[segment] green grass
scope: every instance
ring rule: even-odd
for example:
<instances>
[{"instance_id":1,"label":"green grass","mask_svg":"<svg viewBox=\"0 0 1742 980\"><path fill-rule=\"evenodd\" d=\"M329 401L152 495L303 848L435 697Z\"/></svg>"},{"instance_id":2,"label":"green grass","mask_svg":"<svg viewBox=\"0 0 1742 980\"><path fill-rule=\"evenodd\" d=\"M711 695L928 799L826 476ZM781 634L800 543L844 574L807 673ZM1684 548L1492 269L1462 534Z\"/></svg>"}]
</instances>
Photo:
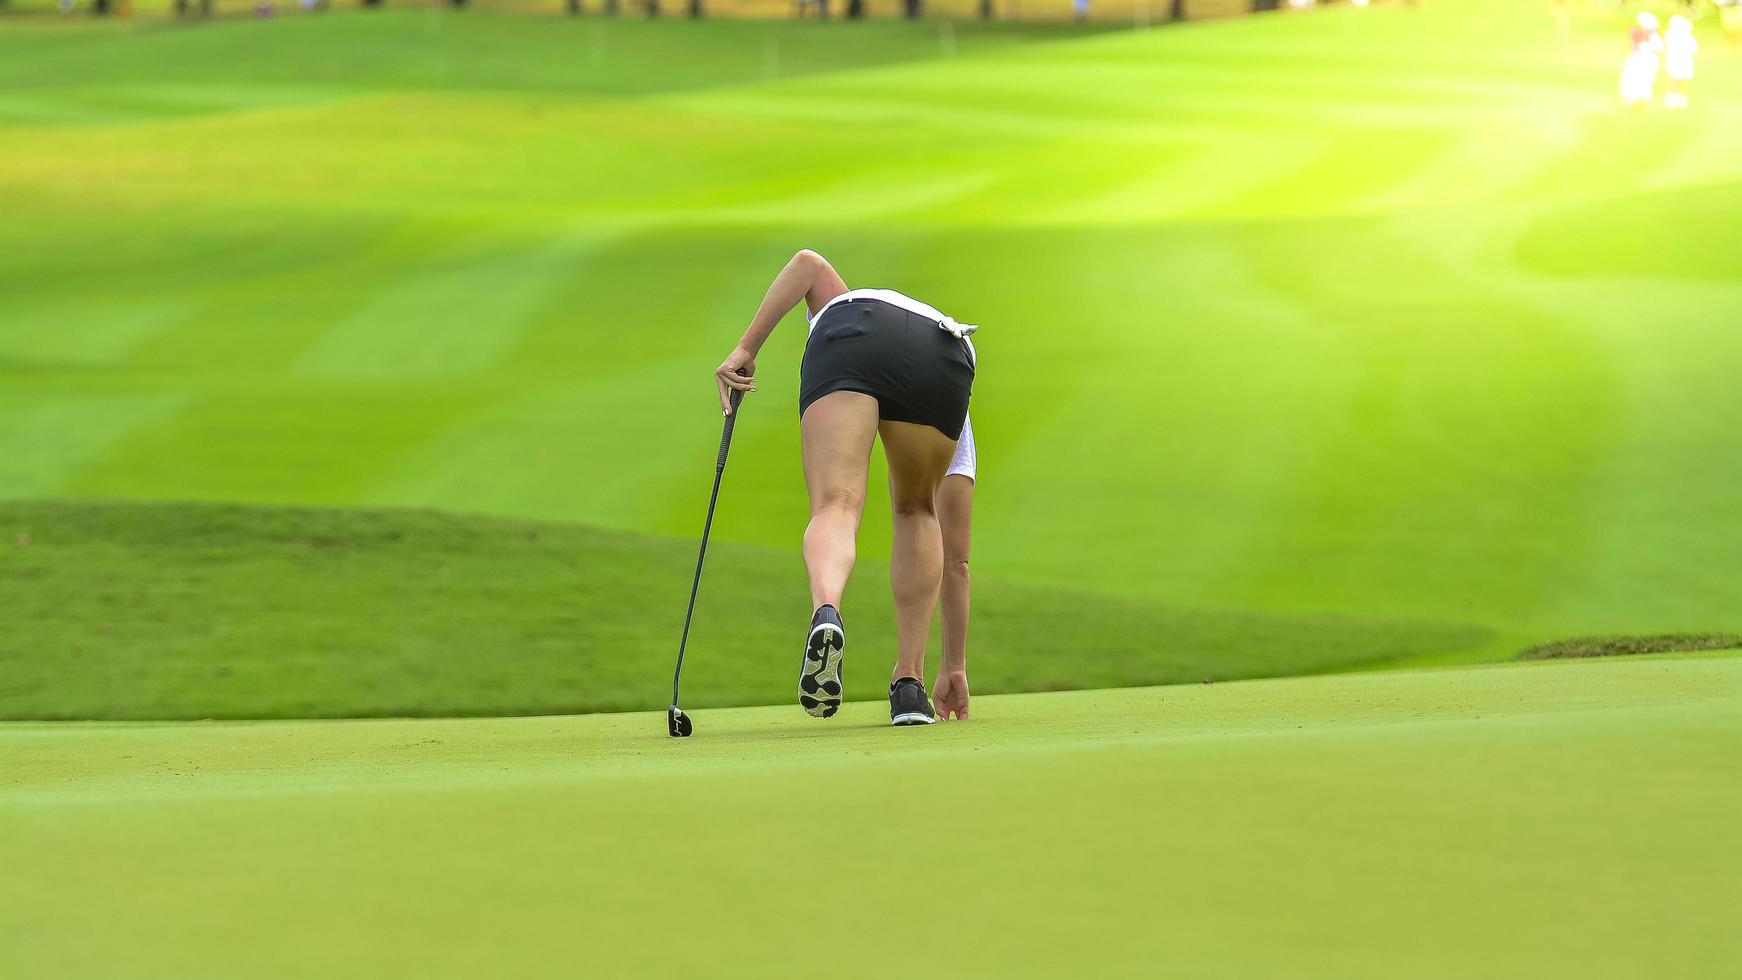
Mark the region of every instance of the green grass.
<instances>
[{"instance_id":1,"label":"green grass","mask_svg":"<svg viewBox=\"0 0 1742 980\"><path fill-rule=\"evenodd\" d=\"M492 715L631 710L660 701L676 647L695 554L693 542L559 524L418 512L294 509L224 505L48 503L0 503L0 595L7 595L8 627L0 655L0 718L101 719ZM1128 686L1347 669L1396 658L1450 653L1484 640L1481 628L1431 622L1184 609L1091 593L983 578L977 585L975 689L981 693ZM794 698L799 628L809 620L802 571L781 551L724 542L711 550L685 675L687 706L788 703ZM850 697L880 696L894 658L894 625L883 563L869 561L857 571L866 601L849 608L855 643L846 676Z\"/></svg>"},{"instance_id":2,"label":"green grass","mask_svg":"<svg viewBox=\"0 0 1742 980\"><path fill-rule=\"evenodd\" d=\"M1572 636L1737 631L1742 527L1734 518L1742 306L1742 225L1729 219L1742 131L1742 63L1708 35L1691 112L1620 114L1610 106L1620 16L1580 17L1569 45L1511 3L1472 0L1420 10L1350 8L1125 34L961 24L957 59L940 59L935 24L648 23L413 11L190 25L0 26L0 136L7 148L0 223L0 496L438 509L690 539L718 426L708 376L787 254L809 245L836 259L852 283L900 286L984 327L974 413L983 453L974 564L985 579L1148 608L1471 624L1470 644L1394 661L1477 661ZM777 331L740 430L718 536L793 569L804 510L793 405L800 326ZM627 685L595 703L644 704L669 654L663 642L620 652ZM1060 663L1097 683L1158 678L1108 669L1085 644L1058 644ZM860 554L887 557L887 510L874 492ZM880 571L871 564L849 602L871 604ZM9 592L0 613L53 600Z\"/></svg>"},{"instance_id":3,"label":"green grass","mask_svg":"<svg viewBox=\"0 0 1742 980\"><path fill-rule=\"evenodd\" d=\"M1158 969L1196 977L1729 976L1742 951L1733 920L1742 878L1742 656L1713 655L1504 666L981 699L974 720L920 730L879 727L882 705L853 703L827 724L789 707L700 711L693 739L668 740L658 713L491 720L0 726L0 929L0 974L61 977L546 976L560 963L597 975L887 976L892 956L957 976L1151 975Z\"/></svg>"},{"instance_id":4,"label":"green grass","mask_svg":"<svg viewBox=\"0 0 1742 980\"><path fill-rule=\"evenodd\" d=\"M0 106L37 104L45 108L27 119L43 123L97 121L105 113L150 117L338 100L373 91L390 92L632 95L763 81L769 75L768 43L776 45L773 73L780 76L849 71L939 55L936 29L878 21L831 32L832 25L778 21L609 20L510 16L438 10L339 11L324 17L290 17L270 24L225 22L146 25L119 31L91 25L0 28L6 60L0 69L8 100ZM1099 32L1045 25L973 22L959 25L957 54L971 57L1010 45Z\"/></svg>"},{"instance_id":5,"label":"green grass","mask_svg":"<svg viewBox=\"0 0 1742 980\"><path fill-rule=\"evenodd\" d=\"M947 59L935 24L643 23L415 10L195 24L0 24L0 717L145 719L599 711L661 704L719 423L708 375L789 253L818 247L855 283L901 287L983 326L974 413L982 463L975 526L974 721L896 732L873 699L816 724L791 707L707 709L788 699L804 507L794 415L798 321L775 334L737 432L687 687L699 734L671 741L653 712L452 720L0 722L0 976L888 975L890 962L965 976L1722 977L1742 958L1730 912L1742 902L1742 660L1734 652L1355 673L1381 664L1457 665L1568 638L1740 633L1742 387L1741 225L1742 63L1708 32L1689 113L1619 113L1610 104L1626 11L1580 14L1564 46L1545 8L1464 0L1119 33L961 25ZM848 607L856 631L850 693L874 696L888 658L887 515L874 491ZM1337 675L1210 684L1199 679L1321 671Z\"/></svg>"}]
</instances>

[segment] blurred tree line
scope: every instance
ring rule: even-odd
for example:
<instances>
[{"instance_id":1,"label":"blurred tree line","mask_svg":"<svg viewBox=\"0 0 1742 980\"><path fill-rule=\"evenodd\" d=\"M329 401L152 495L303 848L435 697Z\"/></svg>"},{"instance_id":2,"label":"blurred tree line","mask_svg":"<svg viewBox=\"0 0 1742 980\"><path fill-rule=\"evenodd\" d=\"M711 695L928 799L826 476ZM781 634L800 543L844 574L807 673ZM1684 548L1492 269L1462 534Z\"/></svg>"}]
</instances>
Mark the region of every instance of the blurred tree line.
<instances>
[{"instance_id":1,"label":"blurred tree line","mask_svg":"<svg viewBox=\"0 0 1742 980\"><path fill-rule=\"evenodd\" d=\"M827 20L836 13L849 19L861 19L869 15L867 0L793 0L794 16ZM625 0L564 0L564 9L570 16L580 16L593 12L608 16L622 15ZM1001 13L1008 19L1020 19L1020 0L977 0L976 12L982 20L997 20ZM215 0L173 0L173 11L176 17L213 16ZM97 15L128 14L128 0L87 0L91 12ZM1188 16L1186 0L1155 0L1157 7L1165 6L1165 20L1184 21ZM664 0L627 0L646 16L656 18L665 13ZM926 15L925 0L900 0L900 14L907 19L919 19ZM693 19L706 16L706 0L681 0L684 14ZM1280 0L1244 0L1241 7L1252 12L1276 10ZM387 5L387 0L355 0L360 7L379 8ZM304 4L305 9L327 9L332 0L313 0ZM470 0L436 0L451 8L466 8ZM0 0L0 10L4 10L11 0ZM63 11L71 6L72 0L63 0ZM424 6L428 0L414 0L414 5Z\"/></svg>"}]
</instances>

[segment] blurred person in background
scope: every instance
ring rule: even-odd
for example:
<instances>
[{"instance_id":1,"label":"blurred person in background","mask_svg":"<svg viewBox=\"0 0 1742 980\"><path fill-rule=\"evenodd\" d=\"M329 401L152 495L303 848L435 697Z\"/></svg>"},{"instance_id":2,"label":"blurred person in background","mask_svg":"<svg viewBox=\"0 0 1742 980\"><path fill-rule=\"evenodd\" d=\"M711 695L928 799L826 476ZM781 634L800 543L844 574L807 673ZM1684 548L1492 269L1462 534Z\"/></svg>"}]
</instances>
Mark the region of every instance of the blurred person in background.
<instances>
[{"instance_id":1,"label":"blurred person in background","mask_svg":"<svg viewBox=\"0 0 1742 980\"><path fill-rule=\"evenodd\" d=\"M1665 45L1658 31L1658 21L1651 12L1640 12L1629 32L1629 52L1621 73L1618 87L1621 101L1624 106L1650 105L1660 64L1660 53Z\"/></svg>"},{"instance_id":2,"label":"blurred person in background","mask_svg":"<svg viewBox=\"0 0 1742 980\"><path fill-rule=\"evenodd\" d=\"M1668 90L1664 97L1665 107L1672 109L1685 109L1688 105L1687 84L1693 77L1698 43L1689 20L1679 14L1671 17L1664 40L1664 68L1668 81Z\"/></svg>"}]
</instances>

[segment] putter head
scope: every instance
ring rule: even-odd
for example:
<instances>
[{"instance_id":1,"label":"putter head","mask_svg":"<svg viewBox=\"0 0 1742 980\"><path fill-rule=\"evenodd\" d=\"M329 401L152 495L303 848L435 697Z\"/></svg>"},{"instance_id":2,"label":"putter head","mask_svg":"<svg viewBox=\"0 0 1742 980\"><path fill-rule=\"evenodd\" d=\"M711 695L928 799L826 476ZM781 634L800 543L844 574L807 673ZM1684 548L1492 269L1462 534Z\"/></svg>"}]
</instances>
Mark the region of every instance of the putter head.
<instances>
[{"instance_id":1,"label":"putter head","mask_svg":"<svg viewBox=\"0 0 1742 980\"><path fill-rule=\"evenodd\" d=\"M674 704L668 707L668 732L671 737L689 737L693 731L693 721L676 705Z\"/></svg>"}]
</instances>

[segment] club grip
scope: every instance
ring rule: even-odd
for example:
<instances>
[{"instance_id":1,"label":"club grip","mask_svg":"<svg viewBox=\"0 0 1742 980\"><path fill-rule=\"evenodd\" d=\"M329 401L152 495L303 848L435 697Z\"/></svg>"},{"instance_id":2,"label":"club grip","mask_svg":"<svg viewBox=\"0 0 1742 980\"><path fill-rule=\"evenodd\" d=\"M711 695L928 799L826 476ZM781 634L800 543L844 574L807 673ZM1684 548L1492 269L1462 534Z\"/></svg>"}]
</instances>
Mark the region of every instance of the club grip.
<instances>
[{"instance_id":1,"label":"club grip","mask_svg":"<svg viewBox=\"0 0 1742 980\"><path fill-rule=\"evenodd\" d=\"M722 439L720 444L716 466L717 473L722 472L725 464L736 418L736 405L734 405L734 413L725 417Z\"/></svg>"},{"instance_id":2,"label":"club grip","mask_svg":"<svg viewBox=\"0 0 1742 980\"><path fill-rule=\"evenodd\" d=\"M719 450L716 467L717 473L722 472L726 461L731 438L739 407L744 397L744 392L735 388L730 390L728 398L731 411L725 418L722 438ZM745 373L741 368L736 373L743 377Z\"/></svg>"}]
</instances>

